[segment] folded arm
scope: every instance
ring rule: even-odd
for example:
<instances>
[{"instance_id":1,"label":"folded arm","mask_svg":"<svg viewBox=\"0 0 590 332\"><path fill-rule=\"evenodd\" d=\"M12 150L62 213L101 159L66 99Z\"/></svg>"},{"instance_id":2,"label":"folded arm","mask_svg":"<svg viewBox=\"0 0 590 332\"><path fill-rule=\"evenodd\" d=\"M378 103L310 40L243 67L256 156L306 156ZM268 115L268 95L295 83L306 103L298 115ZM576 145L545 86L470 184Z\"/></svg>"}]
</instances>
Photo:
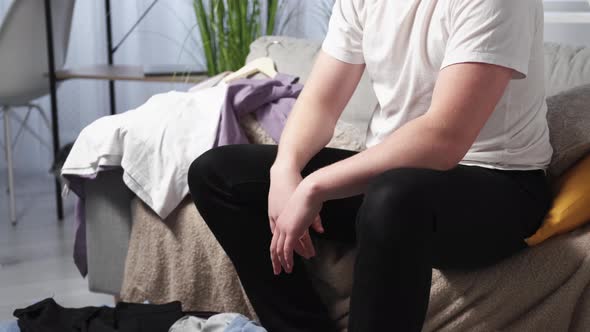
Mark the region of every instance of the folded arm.
<instances>
[{"instance_id":1,"label":"folded arm","mask_svg":"<svg viewBox=\"0 0 590 332\"><path fill-rule=\"evenodd\" d=\"M453 168L461 161L474 142L501 98L513 74L513 70L495 65L476 63L462 63L449 66L441 70L434 90L430 109L427 113L405 124L380 143L354 156L315 171L297 184L288 186L279 180L292 177L302 169L309 159L329 142L336 122L362 74L365 66L342 63L322 53L314 68L311 78L289 120L279 146L279 153L271 171L271 189L269 195L269 213L273 235L270 249L274 272L278 275L283 267L288 274L293 268L292 251L305 252L305 248L312 246L306 231L317 216L324 201L347 197L363 193L371 179L387 170L406 167L446 170ZM302 235L307 244L298 245ZM283 187L293 188L278 194Z\"/></svg>"},{"instance_id":2,"label":"folded arm","mask_svg":"<svg viewBox=\"0 0 590 332\"><path fill-rule=\"evenodd\" d=\"M309 176L304 183L311 195L322 201L346 197L364 192L366 186L373 177L389 169L409 167L447 170L456 166L466 154L496 107L512 77L514 70L494 65L479 63L463 63L446 67L440 73L433 94L431 106L427 113L409 122L391 134L379 144L352 157L319 170Z\"/></svg>"}]
</instances>

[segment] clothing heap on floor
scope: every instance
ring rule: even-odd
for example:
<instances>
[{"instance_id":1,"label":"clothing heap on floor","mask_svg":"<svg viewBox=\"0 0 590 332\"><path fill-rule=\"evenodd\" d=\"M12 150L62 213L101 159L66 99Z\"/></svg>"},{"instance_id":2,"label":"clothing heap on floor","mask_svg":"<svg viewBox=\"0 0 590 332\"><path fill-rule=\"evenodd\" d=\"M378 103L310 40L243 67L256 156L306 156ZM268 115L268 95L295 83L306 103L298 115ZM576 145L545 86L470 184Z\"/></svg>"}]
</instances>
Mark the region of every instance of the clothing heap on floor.
<instances>
[{"instance_id":1,"label":"clothing heap on floor","mask_svg":"<svg viewBox=\"0 0 590 332\"><path fill-rule=\"evenodd\" d=\"M182 312L181 303L177 301L162 305L146 304L118 303L115 308L105 306L101 307L65 308L56 303L51 297L26 308L15 310L14 315L18 320L4 323L0 323L0 332L264 332L268 331L255 322L250 320L244 316L236 313L188 312Z\"/></svg>"}]
</instances>

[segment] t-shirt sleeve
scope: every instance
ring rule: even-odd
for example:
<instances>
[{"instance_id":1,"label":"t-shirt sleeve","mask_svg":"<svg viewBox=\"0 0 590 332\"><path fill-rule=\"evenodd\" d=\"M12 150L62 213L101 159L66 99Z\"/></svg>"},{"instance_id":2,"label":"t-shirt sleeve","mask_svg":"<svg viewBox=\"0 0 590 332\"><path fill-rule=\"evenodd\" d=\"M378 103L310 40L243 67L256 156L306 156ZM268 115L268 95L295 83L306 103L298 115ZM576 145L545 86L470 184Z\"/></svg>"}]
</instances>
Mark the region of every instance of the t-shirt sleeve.
<instances>
[{"instance_id":1,"label":"t-shirt sleeve","mask_svg":"<svg viewBox=\"0 0 590 332\"><path fill-rule=\"evenodd\" d=\"M341 61L354 64L363 64L364 60L362 46L362 42L363 32L357 9L355 6L355 0L336 0L334 4L332 14L330 20L327 34L322 45L322 50L333 57Z\"/></svg>"},{"instance_id":2,"label":"t-shirt sleeve","mask_svg":"<svg viewBox=\"0 0 590 332\"><path fill-rule=\"evenodd\" d=\"M536 0L455 0L450 2L449 11L449 34L444 58L441 69L454 64L468 62L487 63L514 69L513 79L521 79L527 76L532 47L534 42L537 29L536 10Z\"/></svg>"}]
</instances>

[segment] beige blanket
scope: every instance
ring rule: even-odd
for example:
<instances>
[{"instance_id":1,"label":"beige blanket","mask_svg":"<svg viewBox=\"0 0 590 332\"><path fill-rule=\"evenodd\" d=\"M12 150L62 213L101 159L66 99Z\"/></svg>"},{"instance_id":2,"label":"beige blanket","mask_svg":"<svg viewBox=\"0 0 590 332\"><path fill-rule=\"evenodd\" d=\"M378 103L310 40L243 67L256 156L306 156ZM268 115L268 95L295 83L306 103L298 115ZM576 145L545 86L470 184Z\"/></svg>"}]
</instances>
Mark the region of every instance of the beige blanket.
<instances>
[{"instance_id":1,"label":"beige blanket","mask_svg":"<svg viewBox=\"0 0 590 332\"><path fill-rule=\"evenodd\" d=\"M186 198L177 209L163 222L147 205L135 198L132 203L132 212L133 224L121 294L122 301L140 303L147 301L154 303L165 303L178 300L182 303L184 311L238 312L249 317L256 317L255 313L247 299L231 263L190 200Z\"/></svg>"},{"instance_id":2,"label":"beige blanket","mask_svg":"<svg viewBox=\"0 0 590 332\"><path fill-rule=\"evenodd\" d=\"M541 246L529 249L492 267L471 271L444 271L434 270L430 304L424 331L590 331L590 226L551 240ZM180 300L186 310L199 310L237 312L255 318L255 314L243 292L233 267L192 204L188 199L164 223L139 200L133 202L134 222L127 261L122 296L123 301L138 302L148 301L159 303ZM317 242L319 256L309 267L334 319L338 320L343 330L346 325L354 252L351 248L337 247L334 243Z\"/></svg>"},{"instance_id":3,"label":"beige blanket","mask_svg":"<svg viewBox=\"0 0 590 332\"><path fill-rule=\"evenodd\" d=\"M469 271L444 271L434 270L430 302L424 331L446 331L450 332L473 331L557 332L566 331L581 332L590 330L590 225L572 233L557 237L539 246L524 251L492 267ZM142 203L136 199L133 203L133 224L121 297L124 301L161 303L176 300L182 301L185 310L238 312L256 319L255 314L244 293L232 265L191 202L187 198L165 222L161 220ZM345 332L348 310L348 299L351 287L354 249L323 241L315 243L319 254L308 266L316 286L334 318ZM333 145L357 150L358 142L347 138L351 128L336 131ZM249 134L258 137L256 141L268 142L268 138L260 138L259 128L253 127Z\"/></svg>"}]
</instances>

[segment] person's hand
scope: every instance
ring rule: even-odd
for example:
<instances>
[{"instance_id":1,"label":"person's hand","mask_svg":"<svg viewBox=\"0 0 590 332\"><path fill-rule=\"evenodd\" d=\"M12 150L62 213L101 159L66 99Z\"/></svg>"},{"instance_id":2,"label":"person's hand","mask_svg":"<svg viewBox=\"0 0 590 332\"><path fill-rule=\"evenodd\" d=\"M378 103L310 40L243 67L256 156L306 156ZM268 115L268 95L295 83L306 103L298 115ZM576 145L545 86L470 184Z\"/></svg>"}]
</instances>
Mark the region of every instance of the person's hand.
<instances>
[{"instance_id":1,"label":"person's hand","mask_svg":"<svg viewBox=\"0 0 590 332\"><path fill-rule=\"evenodd\" d=\"M274 222L273 236L270 248L273 271L277 276L283 270L288 273L291 273L293 268L293 251L297 252L302 238L309 238L308 228L314 223L321 209L323 202L313 196L305 182L300 182L296 189L290 197L281 214ZM313 248L310 240L310 247Z\"/></svg>"},{"instance_id":2,"label":"person's hand","mask_svg":"<svg viewBox=\"0 0 590 332\"><path fill-rule=\"evenodd\" d=\"M288 201L302 180L301 174L296 168L279 165L273 165L270 174L271 178L268 202L268 210L269 222L271 230L274 234L275 223L283 211ZM315 256L315 252L308 230L297 242L294 249L299 255L308 259ZM319 215L317 215L314 220L312 227L316 232L320 233L324 232Z\"/></svg>"}]
</instances>

